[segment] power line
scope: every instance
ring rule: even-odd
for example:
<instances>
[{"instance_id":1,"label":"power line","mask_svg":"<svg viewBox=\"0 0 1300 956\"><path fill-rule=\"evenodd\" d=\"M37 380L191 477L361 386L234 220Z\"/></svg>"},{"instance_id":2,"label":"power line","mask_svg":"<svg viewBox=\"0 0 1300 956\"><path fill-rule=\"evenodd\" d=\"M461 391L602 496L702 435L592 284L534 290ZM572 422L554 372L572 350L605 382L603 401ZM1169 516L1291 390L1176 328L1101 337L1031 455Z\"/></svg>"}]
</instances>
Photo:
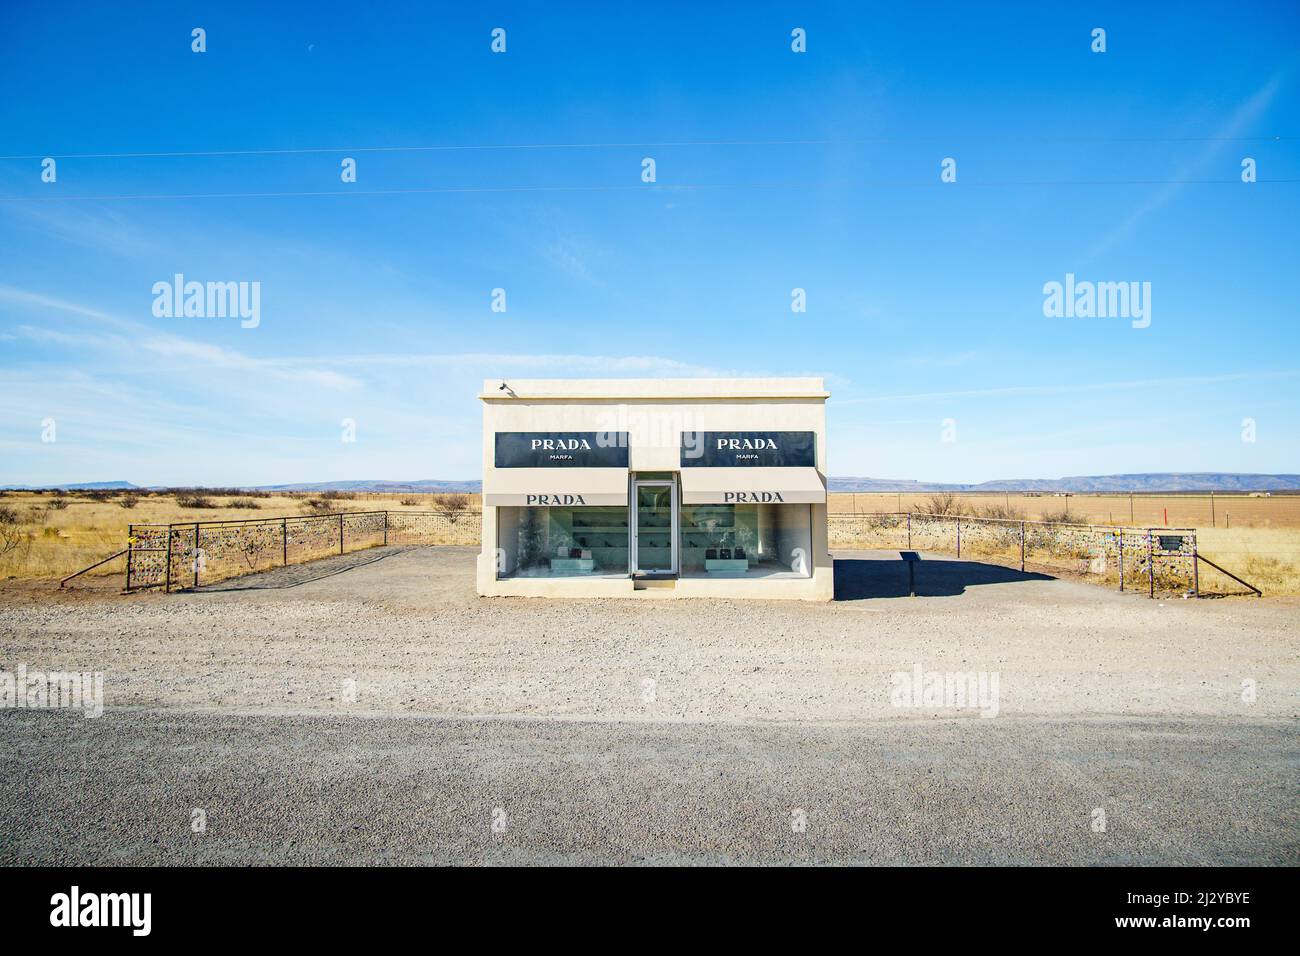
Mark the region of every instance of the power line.
<instances>
[{"instance_id":1,"label":"power line","mask_svg":"<svg viewBox=\"0 0 1300 956\"><path fill-rule=\"evenodd\" d=\"M502 186L456 186L362 190L226 192L222 193L63 195L31 196L0 196L0 202L121 201L287 198L304 198L492 193L702 191L732 189L753 189L766 190L824 188L847 189L864 187L913 188L1097 186L1212 185L1241 185L1240 179L1195 179L1173 180L1130 179L1126 180L1015 180L951 183L952 184L889 181L659 184ZM1260 179L1250 185L1280 185L1300 183L1300 179Z\"/></svg>"},{"instance_id":2,"label":"power line","mask_svg":"<svg viewBox=\"0 0 1300 956\"><path fill-rule=\"evenodd\" d=\"M678 141L503 144L436 144L430 145L270 148L223 150L109 152L70 154L50 153L0 156L0 161L40 160L46 158L65 159L181 158L311 154L329 153L551 150L720 147L821 146L849 146L895 144L954 144L954 137L880 137L843 139L757 139ZM1006 137L956 137L959 141L972 142L1068 144L1091 143L1198 143L1221 142L1291 142L1296 137L1275 135L1256 137Z\"/></svg>"}]
</instances>

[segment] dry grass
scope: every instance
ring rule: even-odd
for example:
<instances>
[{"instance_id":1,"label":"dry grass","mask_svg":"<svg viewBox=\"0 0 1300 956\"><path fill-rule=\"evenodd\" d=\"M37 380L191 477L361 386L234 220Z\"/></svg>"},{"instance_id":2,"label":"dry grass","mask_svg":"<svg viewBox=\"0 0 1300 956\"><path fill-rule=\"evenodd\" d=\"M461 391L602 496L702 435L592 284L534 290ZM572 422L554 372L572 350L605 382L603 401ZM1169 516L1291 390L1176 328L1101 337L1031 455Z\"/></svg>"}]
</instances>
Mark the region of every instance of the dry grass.
<instances>
[{"instance_id":1,"label":"dry grass","mask_svg":"<svg viewBox=\"0 0 1300 956\"><path fill-rule=\"evenodd\" d=\"M1275 495L1268 497L1217 494L1175 495L1126 495L1074 495L1066 497L987 493L983 494L952 495L954 513L965 515L987 515L990 509L999 508L1029 520L1045 520L1046 515L1067 516L1073 522L1137 526L1162 526L1200 528L1300 528L1300 495ZM831 512L883 513L900 511L925 512L932 503L933 494L859 493L834 493L829 496Z\"/></svg>"},{"instance_id":2,"label":"dry grass","mask_svg":"<svg viewBox=\"0 0 1300 956\"><path fill-rule=\"evenodd\" d=\"M890 514L902 510L1018 520L1058 521L1143 527L1163 525L1167 510L1169 525L1196 528L1200 553L1234 574L1262 589L1267 596L1300 594L1300 496L1253 497L1241 495L1214 495L1212 527L1210 496L1133 496L1131 521L1129 496L1074 495L1070 497L989 494L979 495L952 495L875 493L843 494L830 495L830 513L863 515L855 519L831 518L833 547L877 547L898 545L898 531ZM1200 570L1202 591L1215 594L1244 593L1244 588L1202 563ZM1018 550L1009 548L998 554L972 541L963 552L1008 564L1018 557ZM939 548L949 548L951 544L941 541ZM1041 563L1042 555L1033 555L1035 561Z\"/></svg>"},{"instance_id":3,"label":"dry grass","mask_svg":"<svg viewBox=\"0 0 1300 956\"><path fill-rule=\"evenodd\" d=\"M1265 595L1300 594L1300 530L1288 528L1249 528L1215 529L1203 528L1198 531L1198 549L1204 555L1229 571L1263 590ZM1202 564L1201 584L1204 591L1216 593L1233 593L1243 590L1228 578Z\"/></svg>"},{"instance_id":4,"label":"dry grass","mask_svg":"<svg viewBox=\"0 0 1300 956\"><path fill-rule=\"evenodd\" d=\"M211 496L214 507L186 508L174 494L87 495L72 493L60 496L13 492L0 495L0 507L13 511L21 541L11 552L0 556L0 578L53 579L70 574L126 547L128 524L155 524L255 518L303 514L308 497L301 494L248 495L233 499ZM1139 524L1162 516L1157 509L1170 508L1170 524L1198 527L1200 550L1210 559L1262 589L1266 595L1300 594L1300 495L1257 498L1218 495L1215 499L1217 527L1209 527L1209 497L1135 496L1134 509ZM956 509L964 514L1041 520L1046 513L1063 517L1067 502L1071 519L1108 523L1107 517L1117 517L1119 501L1127 513L1128 496L1025 497L1016 495L957 496ZM356 494L311 496L328 511L445 511L439 495ZM895 511L901 497L893 494L832 494L830 510L836 512L882 513ZM1221 593L1241 590L1229 580L1203 565L1203 589ZM930 495L901 495L902 507L922 511L930 504ZM94 573L113 574L123 571L121 559ZM477 495L468 497L468 512L477 512L481 501ZM1200 509L1206 514L1204 522L1187 522L1179 516L1195 516ZM1225 514L1232 526L1223 528Z\"/></svg>"},{"instance_id":5,"label":"dry grass","mask_svg":"<svg viewBox=\"0 0 1300 956\"><path fill-rule=\"evenodd\" d=\"M224 500L217 496L206 496L189 490L178 495L170 493L117 495L69 493L62 496L24 492L0 493L0 508L13 510L21 540L13 550L0 556L0 579L59 579L127 547L128 525L248 519L303 514L302 496L250 494ZM415 506L407 505L400 495L327 493L316 496L326 511L437 511L439 495L421 495ZM125 558L111 562L92 574L122 574ZM467 509L471 514L479 509L479 496L471 495ZM209 499L202 505L193 508L187 500L195 497Z\"/></svg>"}]
</instances>

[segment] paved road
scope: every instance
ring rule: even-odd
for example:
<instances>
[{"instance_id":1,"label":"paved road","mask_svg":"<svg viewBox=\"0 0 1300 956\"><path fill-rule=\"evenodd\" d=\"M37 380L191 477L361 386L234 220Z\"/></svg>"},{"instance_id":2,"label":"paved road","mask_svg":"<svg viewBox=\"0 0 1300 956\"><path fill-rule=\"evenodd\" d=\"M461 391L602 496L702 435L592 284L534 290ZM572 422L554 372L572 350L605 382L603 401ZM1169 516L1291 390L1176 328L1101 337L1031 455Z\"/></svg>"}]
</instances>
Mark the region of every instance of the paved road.
<instances>
[{"instance_id":1,"label":"paved road","mask_svg":"<svg viewBox=\"0 0 1300 956\"><path fill-rule=\"evenodd\" d=\"M1300 821L1295 798L1300 752L1293 722L1122 718L889 721L821 726L250 715L111 710L95 721L59 712L0 711L0 752L9 755L0 783L0 863L93 864L722 862L1292 864L1300 863ZM191 833L192 809L206 810L207 832ZM1104 834L1091 828L1096 807L1107 814ZM796 833L793 810L803 810L807 829Z\"/></svg>"}]
</instances>

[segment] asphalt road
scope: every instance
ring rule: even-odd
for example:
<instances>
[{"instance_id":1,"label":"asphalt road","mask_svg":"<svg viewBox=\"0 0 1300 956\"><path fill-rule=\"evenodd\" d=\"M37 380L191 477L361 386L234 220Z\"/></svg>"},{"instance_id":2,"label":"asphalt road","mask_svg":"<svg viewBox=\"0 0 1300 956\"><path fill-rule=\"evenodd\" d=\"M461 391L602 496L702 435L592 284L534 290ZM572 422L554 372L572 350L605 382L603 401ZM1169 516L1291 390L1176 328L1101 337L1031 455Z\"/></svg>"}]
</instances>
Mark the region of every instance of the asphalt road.
<instances>
[{"instance_id":1,"label":"asphalt road","mask_svg":"<svg viewBox=\"0 0 1300 956\"><path fill-rule=\"evenodd\" d=\"M407 717L255 716L198 712L111 710L94 720L62 712L0 711L0 753L7 755L0 781L0 863L7 864L466 864L493 863L1250 864L1295 864L1300 861L1300 823L1296 798L1300 757L1294 721L1232 718L980 718L831 724L638 723ZM206 832L192 830L195 808L205 812Z\"/></svg>"}]
</instances>

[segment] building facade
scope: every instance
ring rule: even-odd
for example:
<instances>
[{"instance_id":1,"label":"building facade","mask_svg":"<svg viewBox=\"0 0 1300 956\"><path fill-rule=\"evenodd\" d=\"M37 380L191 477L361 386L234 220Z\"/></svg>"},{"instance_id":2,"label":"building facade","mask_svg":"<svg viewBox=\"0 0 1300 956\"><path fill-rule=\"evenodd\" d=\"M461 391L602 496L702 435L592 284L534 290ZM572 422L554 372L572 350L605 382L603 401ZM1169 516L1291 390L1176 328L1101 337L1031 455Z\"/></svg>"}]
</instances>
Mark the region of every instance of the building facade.
<instances>
[{"instance_id":1,"label":"building facade","mask_svg":"<svg viewBox=\"0 0 1300 956\"><path fill-rule=\"evenodd\" d=\"M480 595L571 597L698 596L831 600L834 572L828 548L826 508L825 387L818 378L747 379L491 380L484 383L483 542L476 573Z\"/></svg>"}]
</instances>

